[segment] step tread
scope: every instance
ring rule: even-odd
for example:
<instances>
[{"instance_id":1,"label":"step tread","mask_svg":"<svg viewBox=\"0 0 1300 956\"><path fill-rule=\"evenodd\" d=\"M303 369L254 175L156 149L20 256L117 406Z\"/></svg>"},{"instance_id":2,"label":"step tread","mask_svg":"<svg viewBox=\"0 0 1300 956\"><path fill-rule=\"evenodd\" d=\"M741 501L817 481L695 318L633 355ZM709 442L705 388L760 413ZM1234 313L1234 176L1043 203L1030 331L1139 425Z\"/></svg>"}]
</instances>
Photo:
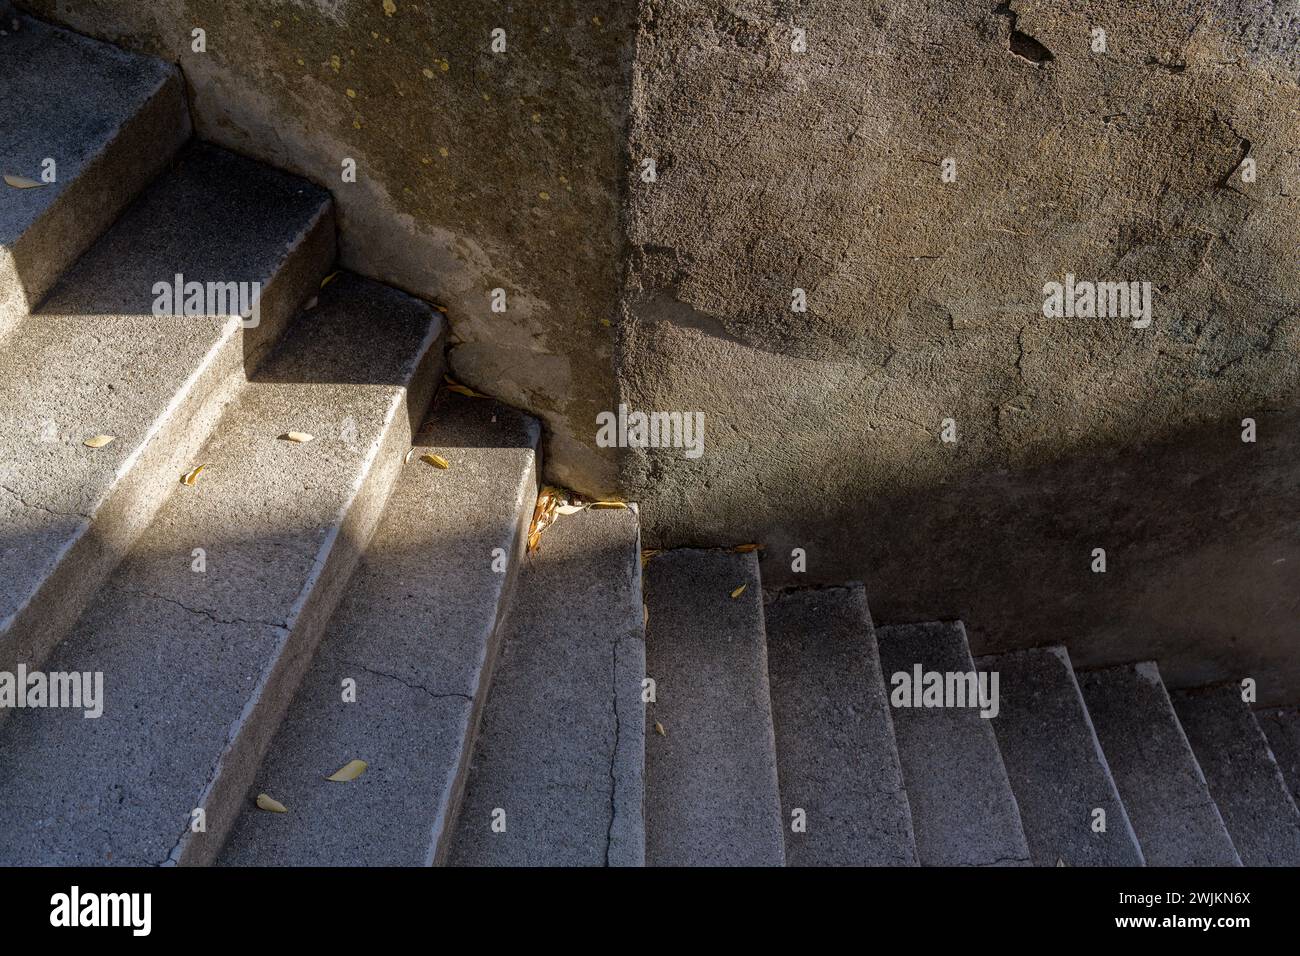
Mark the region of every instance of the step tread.
<instances>
[{"instance_id":1,"label":"step tread","mask_svg":"<svg viewBox=\"0 0 1300 956\"><path fill-rule=\"evenodd\" d=\"M769 689L767 654L757 555L683 548L653 556L646 566L647 642L647 675L655 681L656 698L646 716L646 858L649 865L784 865L784 840ZM731 592L743 585L746 589L734 599Z\"/></svg>"},{"instance_id":2,"label":"step tread","mask_svg":"<svg viewBox=\"0 0 1300 956\"><path fill-rule=\"evenodd\" d=\"M1272 708L1256 712L1256 718L1265 734L1280 770L1295 801L1300 805L1300 710L1288 708Z\"/></svg>"},{"instance_id":3,"label":"step tread","mask_svg":"<svg viewBox=\"0 0 1300 956\"><path fill-rule=\"evenodd\" d=\"M784 820L786 862L790 866L917 865L916 847L867 600L861 584L842 587L782 592L765 605L768 664L778 770ZM789 825L796 807L806 812L806 832L794 833Z\"/></svg>"},{"instance_id":4,"label":"step tread","mask_svg":"<svg viewBox=\"0 0 1300 956\"><path fill-rule=\"evenodd\" d=\"M0 172L40 181L45 158L56 160L56 182L20 191L0 183L5 202L0 203L0 331L29 310L68 266L164 166L190 133L180 72L173 65L54 27L21 15L15 32L7 22L0 43L0 102L6 103L6 121L0 125Z\"/></svg>"},{"instance_id":5,"label":"step tread","mask_svg":"<svg viewBox=\"0 0 1300 956\"><path fill-rule=\"evenodd\" d=\"M899 756L911 808L919 858L922 865L1026 865L1030 858L1017 805L990 720L980 716L979 707L891 707ZM887 626L876 630L882 673L892 704L901 685L892 679L895 674L913 675L915 665L920 664L923 672L975 672L964 628L960 621Z\"/></svg>"},{"instance_id":6,"label":"step tread","mask_svg":"<svg viewBox=\"0 0 1300 956\"><path fill-rule=\"evenodd\" d=\"M463 771L498 644L498 616L503 613L510 575L493 570L495 548L516 562L536 497L535 453L540 431L536 421L496 403L444 393L401 473L381 523L352 578L251 790L272 793L294 811L288 814L265 813L247 804L219 861L229 865L429 865L445 851L463 785ZM348 761L359 758L369 763L363 776L345 785L322 780ZM425 452L442 455L451 466L444 472L418 459ZM343 703L341 688L348 677L356 682L355 703Z\"/></svg>"},{"instance_id":7,"label":"step tread","mask_svg":"<svg viewBox=\"0 0 1300 956\"><path fill-rule=\"evenodd\" d=\"M1240 865L1240 860L1171 703L1156 663L1146 662L1080 672L1076 674L1091 719L1148 866Z\"/></svg>"},{"instance_id":8,"label":"step tread","mask_svg":"<svg viewBox=\"0 0 1300 956\"><path fill-rule=\"evenodd\" d=\"M59 631L50 621L66 608L77 610L174 484L174 471L193 454L255 360L248 350L267 346L318 280L334 251L329 194L305 182L212 147L196 146L184 152L181 164L154 184L62 279L38 314L21 322L0 351L0 518L8 531L0 556L0 646L0 666L20 660L37 664ZM179 272L195 280L262 281L264 287L260 328L244 331L238 318L209 316L155 318L153 286ZM117 439L99 450L84 447L83 440L103 433ZM24 634L14 632L19 614L29 618ZM46 588L45 608L30 607Z\"/></svg>"},{"instance_id":9,"label":"step tread","mask_svg":"<svg viewBox=\"0 0 1300 956\"><path fill-rule=\"evenodd\" d=\"M977 658L978 669L999 674L999 712L992 723L1019 808L1033 863L1042 866L1143 866L1143 857L1090 719L1064 646L1023 650ZM1094 831L1094 810L1104 810L1105 831Z\"/></svg>"},{"instance_id":10,"label":"step tread","mask_svg":"<svg viewBox=\"0 0 1300 956\"><path fill-rule=\"evenodd\" d=\"M638 516L634 510L589 510L562 517L541 535L539 549L525 558L504 628L503 640L485 707L448 863L459 866L511 866L640 865L644 862L643 775L644 762L641 684L646 671L641 607ZM505 832L493 832L494 810L505 810Z\"/></svg>"},{"instance_id":11,"label":"step tread","mask_svg":"<svg viewBox=\"0 0 1300 956\"><path fill-rule=\"evenodd\" d=\"M404 409L405 385L430 376L442 320L423 303L366 280L343 277L322 293L320 307L303 315L227 413L194 462L211 463L193 488L178 484L136 545L47 664L48 671L103 672L104 716L91 720L74 710L17 710L0 729L0 818L8 823L0 837L0 859L11 864L152 864L207 861L233 823L252 774L313 649L320 619L329 612L352 566L347 557L370 536L366 509L379 510L377 480L398 468L411 436ZM207 810L206 833L189 833L190 814L200 806ZM309 432L316 439L300 446L277 438L290 430ZM191 570L195 547L206 549L204 574Z\"/></svg>"},{"instance_id":12,"label":"step tread","mask_svg":"<svg viewBox=\"0 0 1300 956\"><path fill-rule=\"evenodd\" d=\"M1300 816L1267 741L1236 683L1170 693L1174 708L1201 767L1225 825L1244 866L1300 866Z\"/></svg>"}]
</instances>

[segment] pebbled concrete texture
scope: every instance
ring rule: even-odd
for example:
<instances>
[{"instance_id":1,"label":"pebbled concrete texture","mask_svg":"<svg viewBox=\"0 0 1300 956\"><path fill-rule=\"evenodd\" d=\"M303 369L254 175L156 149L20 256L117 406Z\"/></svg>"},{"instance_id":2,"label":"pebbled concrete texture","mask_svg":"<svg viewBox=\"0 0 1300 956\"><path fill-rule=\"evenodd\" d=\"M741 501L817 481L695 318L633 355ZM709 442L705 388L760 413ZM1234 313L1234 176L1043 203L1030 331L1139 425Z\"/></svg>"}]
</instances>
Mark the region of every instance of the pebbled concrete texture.
<instances>
[{"instance_id":1,"label":"pebbled concrete texture","mask_svg":"<svg viewBox=\"0 0 1300 956\"><path fill-rule=\"evenodd\" d=\"M1234 665L1282 673L1277 704L1300 695L1300 666L1291 652L1296 605L1275 596L1300 593L1300 547L1286 493L1300 478L1295 448L1300 281L1286 265L1296 244L1300 87L1292 20L1271 3L1163 0L1154 3L963 0L947 3L821 0L788 7L769 0L649 0L641 4L629 136L630 160L658 159L657 181L628 180L628 271L616 363L620 399L633 408L703 410L709 427L705 454L692 461L675 450L630 451L623 468L625 491L644 505L646 543L660 548L761 540L769 585L870 580L875 613L886 620L967 619L977 652L1061 642L1088 664L1157 656L1180 683L1229 676ZM1144 331L1121 319L1045 319L1042 286L1065 277L1151 281L1155 321ZM1123 556L1106 582L1086 570L1092 547ZM1014 35L1030 36L1053 54L1042 64L1022 57ZM1266 437L1252 446L1239 441L1243 417L1255 417ZM1265 171L1251 185L1232 178L1247 154ZM807 577L790 572L791 548L808 550ZM807 29L807 53L791 52L792 27ZM1107 53L1090 49L1092 28L1107 30ZM792 289L806 290L808 312L791 312ZM945 418L956 423L956 444L939 440ZM956 160L956 181L941 180L943 159Z\"/></svg>"},{"instance_id":2,"label":"pebbled concrete texture","mask_svg":"<svg viewBox=\"0 0 1300 956\"><path fill-rule=\"evenodd\" d=\"M152 178L162 170L189 135L190 125L182 79L175 67L157 59L142 57L9 11L0 27L0 100L6 104L6 121L0 128L0 173L24 177L44 184L37 188L17 189L0 185L0 337L39 303L58 277L111 223ZM54 160L55 183L44 183L45 160Z\"/></svg>"},{"instance_id":3,"label":"pebbled concrete texture","mask_svg":"<svg viewBox=\"0 0 1300 956\"><path fill-rule=\"evenodd\" d=\"M562 518L542 533L539 550L524 558L472 760L464 797L447 862L455 866L641 866L647 857L643 804L645 756L641 685L647 669L642 618L638 519L635 509L585 511ZM503 832L493 830L493 820L505 820Z\"/></svg>"},{"instance_id":4,"label":"pebbled concrete texture","mask_svg":"<svg viewBox=\"0 0 1300 956\"><path fill-rule=\"evenodd\" d=\"M654 681L655 700L647 709L645 740L646 768L646 862L653 866L781 866L785 864L783 821L775 752L761 588L756 554L685 549L656 555L646 564L646 675ZM743 585L744 591L734 599L730 594Z\"/></svg>"},{"instance_id":5,"label":"pebbled concrete texture","mask_svg":"<svg viewBox=\"0 0 1300 956\"><path fill-rule=\"evenodd\" d=\"M1263 731L1280 770L1294 800L1300 805L1300 710L1285 708L1273 708L1254 712L1258 723Z\"/></svg>"},{"instance_id":6,"label":"pebbled concrete texture","mask_svg":"<svg viewBox=\"0 0 1300 956\"><path fill-rule=\"evenodd\" d=\"M212 147L196 145L184 151L176 167L153 184L59 282L37 314L18 324L0 354L0 581L0 669L38 665L85 607L86 602L154 515L221 415L303 300L314 292L335 251L329 196L304 182ZM222 315L175 317L153 315L153 283L171 280L177 272L195 281L257 281L263 284L259 327L244 330L238 318ZM83 440L104 433L116 439L99 450L84 447Z\"/></svg>"},{"instance_id":7,"label":"pebbled concrete texture","mask_svg":"<svg viewBox=\"0 0 1300 956\"><path fill-rule=\"evenodd\" d=\"M1182 728L1154 661L1076 673L1090 717L1148 866L1239 866L1242 862L1207 785L1206 778Z\"/></svg>"},{"instance_id":8,"label":"pebbled concrete texture","mask_svg":"<svg viewBox=\"0 0 1300 956\"><path fill-rule=\"evenodd\" d=\"M928 866L1027 866L1031 860L1016 801L990 720L981 717L978 708L896 708L890 702L899 759L907 792L920 864ZM973 673L975 669L961 621L887 626L875 630L886 694L894 691L893 675L902 671L910 676L918 662L924 671Z\"/></svg>"},{"instance_id":9,"label":"pebbled concrete texture","mask_svg":"<svg viewBox=\"0 0 1300 956\"><path fill-rule=\"evenodd\" d=\"M212 860L241 809L250 782L353 567L372 532L412 437L411 417L426 404L440 370L442 322L426 305L390 289L344 275L321 292L319 307L301 316L192 461L208 466L192 488L177 482L151 524L48 662L47 669L104 673L104 716L90 721L74 710L16 710L0 730L0 820L0 859L9 864L203 864ZM316 435L311 443L295 444L277 438L291 429ZM194 809L205 810L206 831L190 830ZM196 548L202 548L203 572L195 572Z\"/></svg>"},{"instance_id":10,"label":"pebbled concrete texture","mask_svg":"<svg viewBox=\"0 0 1300 956\"><path fill-rule=\"evenodd\" d=\"M1022 824L1035 866L1142 866L1145 861L1087 711L1066 649L1050 646L975 659L979 671L999 673L1000 710L991 721L1010 782L1018 802ZM1105 829L1098 833L1094 828L1098 808L1104 812Z\"/></svg>"},{"instance_id":11,"label":"pebbled concrete texture","mask_svg":"<svg viewBox=\"0 0 1300 956\"><path fill-rule=\"evenodd\" d=\"M450 842L473 740L499 644L499 621L504 615L537 493L535 451L539 437L537 422L496 403L444 393L397 480L380 526L352 577L282 725L249 790L250 797L219 860L223 865L355 865L422 866L441 860ZM369 766L361 777L344 785L323 780L351 759L364 759ZM265 813L252 804L258 792L273 794L292 811L287 814ZM451 466L444 472L418 459L422 453L441 454ZM506 574L494 569L497 548L510 560ZM355 701L343 701L344 681L355 681Z\"/></svg>"},{"instance_id":12,"label":"pebbled concrete texture","mask_svg":"<svg viewBox=\"0 0 1300 956\"><path fill-rule=\"evenodd\" d=\"M33 11L91 35L180 64L187 80L197 135L327 186L339 205L343 265L446 306L453 336L450 362L457 378L544 419L549 480L595 495L615 491L615 451L595 447L595 414L616 407L612 357L623 238L618 208L625 168L625 132L636 6L572 0L507 6L444 0L397 1L390 11L378 0L162 0L146 4L98 4L24 0ZM507 312L492 312L490 294L497 287L507 292ZM206 29L207 52L192 51L191 29ZM343 158L356 160L356 182L342 182ZM505 30L506 51L491 52L492 30Z\"/></svg>"},{"instance_id":13,"label":"pebbled concrete texture","mask_svg":"<svg viewBox=\"0 0 1300 956\"><path fill-rule=\"evenodd\" d=\"M788 866L889 866L918 864L915 839L865 592L860 583L842 587L781 592L765 602L768 672L785 835L785 857ZM797 807L806 813L807 832L792 832L792 814Z\"/></svg>"},{"instance_id":14,"label":"pebbled concrete texture","mask_svg":"<svg viewBox=\"0 0 1300 956\"><path fill-rule=\"evenodd\" d=\"M1247 704L1242 701L1240 685L1232 684L1174 692L1171 696L1176 713L1196 755L1220 813L1245 866L1300 866L1300 815L1266 739Z\"/></svg>"}]
</instances>

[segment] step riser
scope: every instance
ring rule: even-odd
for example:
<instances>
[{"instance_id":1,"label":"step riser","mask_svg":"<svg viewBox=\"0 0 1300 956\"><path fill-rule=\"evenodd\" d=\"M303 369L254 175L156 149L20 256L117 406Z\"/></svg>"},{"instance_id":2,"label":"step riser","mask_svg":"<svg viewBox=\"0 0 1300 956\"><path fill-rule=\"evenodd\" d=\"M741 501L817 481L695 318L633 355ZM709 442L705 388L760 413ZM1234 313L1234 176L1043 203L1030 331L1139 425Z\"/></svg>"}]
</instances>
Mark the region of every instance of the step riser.
<instances>
[{"instance_id":1,"label":"step riser","mask_svg":"<svg viewBox=\"0 0 1300 956\"><path fill-rule=\"evenodd\" d=\"M990 720L981 716L978 708L894 708L892 713L898 752L913 818L918 857L922 866L949 865L967 866L1028 865L1030 858L1018 807ZM882 627L876 630L882 675L893 706L894 673L912 674L918 662L924 671L975 673L964 628L959 622Z\"/></svg>"},{"instance_id":2,"label":"step riser","mask_svg":"<svg viewBox=\"0 0 1300 956\"><path fill-rule=\"evenodd\" d=\"M1267 741L1248 705L1242 700L1240 685L1226 685L1171 693L1173 705L1202 770L1221 817L1245 866L1300 866L1300 816Z\"/></svg>"},{"instance_id":3,"label":"step riser","mask_svg":"<svg viewBox=\"0 0 1300 956\"><path fill-rule=\"evenodd\" d=\"M1145 663L1077 673L1078 681L1117 788L1148 866L1240 865L1240 860L1208 789L1204 775L1189 744L1155 664Z\"/></svg>"},{"instance_id":4,"label":"step riser","mask_svg":"<svg viewBox=\"0 0 1300 956\"><path fill-rule=\"evenodd\" d=\"M323 544L312 576L293 609L278 653L233 731L232 738L198 804L206 810L209 826L206 833L184 832L170 860L181 865L208 865L214 862L243 807L258 768L310 663L331 615L345 589L348 580L378 526L383 510L425 409L444 370L443 330L435 327L425 343L419 369L407 390L390 406L385 433L349 503L344 518Z\"/></svg>"},{"instance_id":5,"label":"step riser","mask_svg":"<svg viewBox=\"0 0 1300 956\"><path fill-rule=\"evenodd\" d=\"M975 659L979 670L1000 672L1001 702L999 714L992 722L1019 807L1034 865L1055 866L1059 860L1068 866L1141 866L1144 860L1082 698L1066 649L1058 647L1027 650ZM1105 811L1105 832L1093 831L1095 809Z\"/></svg>"},{"instance_id":6,"label":"step riser","mask_svg":"<svg viewBox=\"0 0 1300 956\"><path fill-rule=\"evenodd\" d=\"M154 517L181 475L188 470L227 406L233 400L302 304L314 291L335 256L335 223L329 207L307 227L263 287L260 325L245 329L237 318L230 321L221 340L209 351L205 364L187 382L136 456L122 465L119 477L95 510L91 521L84 520L61 554L58 563L15 613L0 624L0 670L13 671L20 662L30 670L39 668L85 610L89 601ZM0 709L0 723L9 711Z\"/></svg>"},{"instance_id":7,"label":"step riser","mask_svg":"<svg viewBox=\"0 0 1300 956\"><path fill-rule=\"evenodd\" d=\"M647 676L656 681L656 700L646 713L646 862L653 866L784 866L785 845L771 708L767 650L758 563L755 555L682 549L651 557L646 569L647 635ZM745 590L734 599L729 595L743 583ZM657 722L666 730L661 737L654 728Z\"/></svg>"},{"instance_id":8,"label":"step riser","mask_svg":"<svg viewBox=\"0 0 1300 956\"><path fill-rule=\"evenodd\" d=\"M564 517L542 535L539 550L525 559L516 596L503 628L502 642L450 848L440 855L452 866L640 866L645 860L643 711L639 696L645 671L640 605L639 531L634 510L594 510ZM505 831L491 830L496 809L505 810ZM566 599L560 593L569 581L587 582ZM568 604L563 613L551 606L557 596Z\"/></svg>"},{"instance_id":9,"label":"step riser","mask_svg":"<svg viewBox=\"0 0 1300 956\"><path fill-rule=\"evenodd\" d=\"M873 629L862 586L781 593L765 606L770 687L785 831L786 862L791 866L917 865L915 839L895 743L888 699L881 677ZM802 834L789 828L796 807L807 813L807 828Z\"/></svg>"},{"instance_id":10,"label":"step riser","mask_svg":"<svg viewBox=\"0 0 1300 956\"><path fill-rule=\"evenodd\" d=\"M154 94L120 127L98 155L92 157L37 220L8 248L0 247L0 339L24 316L33 311L66 268L80 256L157 174L165 168L192 132L182 77L174 67ZM50 29L28 18L23 18L23 30L46 30Z\"/></svg>"},{"instance_id":11,"label":"step riser","mask_svg":"<svg viewBox=\"0 0 1300 956\"><path fill-rule=\"evenodd\" d=\"M513 552L488 642L483 666L476 689L454 777L445 800L439 808L432 827L426 865L443 867L448 866L454 843L456 825L465 797L474 750L482 724L483 715L504 636L504 624L514 597L526 551L528 533L531 522L531 505L537 500L539 460L535 458L533 466L525 477L526 500L521 502Z\"/></svg>"}]
</instances>

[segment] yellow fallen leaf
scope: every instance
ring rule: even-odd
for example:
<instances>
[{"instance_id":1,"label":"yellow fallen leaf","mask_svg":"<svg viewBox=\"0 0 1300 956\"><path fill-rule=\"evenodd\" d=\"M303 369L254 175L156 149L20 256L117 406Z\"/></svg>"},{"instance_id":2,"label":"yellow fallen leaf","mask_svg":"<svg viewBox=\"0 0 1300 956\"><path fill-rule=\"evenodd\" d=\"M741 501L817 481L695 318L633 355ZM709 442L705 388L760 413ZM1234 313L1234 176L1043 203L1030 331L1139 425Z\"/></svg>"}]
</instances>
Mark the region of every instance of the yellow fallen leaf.
<instances>
[{"instance_id":1,"label":"yellow fallen leaf","mask_svg":"<svg viewBox=\"0 0 1300 956\"><path fill-rule=\"evenodd\" d=\"M736 545L732 550L736 553L749 553L760 549L761 545L754 543Z\"/></svg>"},{"instance_id":2,"label":"yellow fallen leaf","mask_svg":"<svg viewBox=\"0 0 1300 956\"><path fill-rule=\"evenodd\" d=\"M182 483L188 486L194 486L200 475L206 468L208 464L202 464L192 469L183 475L181 479Z\"/></svg>"},{"instance_id":3,"label":"yellow fallen leaf","mask_svg":"<svg viewBox=\"0 0 1300 956\"><path fill-rule=\"evenodd\" d=\"M648 618L649 616L648 605L643 603L643 627L648 626Z\"/></svg>"},{"instance_id":4,"label":"yellow fallen leaf","mask_svg":"<svg viewBox=\"0 0 1300 956\"><path fill-rule=\"evenodd\" d=\"M472 389L454 380L450 376L444 375L444 381L448 391L474 398L486 398L487 396Z\"/></svg>"},{"instance_id":5,"label":"yellow fallen leaf","mask_svg":"<svg viewBox=\"0 0 1300 956\"><path fill-rule=\"evenodd\" d=\"M115 436L107 435L98 435L84 441L83 444L87 447L95 449L101 448L111 443L115 440Z\"/></svg>"},{"instance_id":6,"label":"yellow fallen leaf","mask_svg":"<svg viewBox=\"0 0 1300 956\"><path fill-rule=\"evenodd\" d=\"M333 774L326 778L330 782L346 782L354 780L367 770L368 765L365 761L354 758Z\"/></svg>"},{"instance_id":7,"label":"yellow fallen leaf","mask_svg":"<svg viewBox=\"0 0 1300 956\"><path fill-rule=\"evenodd\" d=\"M304 443L312 441L315 436L304 432L290 431L278 437L292 443Z\"/></svg>"},{"instance_id":8,"label":"yellow fallen leaf","mask_svg":"<svg viewBox=\"0 0 1300 956\"><path fill-rule=\"evenodd\" d=\"M326 276L320 283L320 288L323 289L337 277L339 273L336 271Z\"/></svg>"},{"instance_id":9,"label":"yellow fallen leaf","mask_svg":"<svg viewBox=\"0 0 1300 956\"><path fill-rule=\"evenodd\" d=\"M641 564L643 569L647 565L650 559L659 554L662 553L662 549L643 549L641 552Z\"/></svg>"},{"instance_id":10,"label":"yellow fallen leaf","mask_svg":"<svg viewBox=\"0 0 1300 956\"><path fill-rule=\"evenodd\" d=\"M660 722L655 722L654 727L655 730L658 735L666 737L666 732L663 726Z\"/></svg>"},{"instance_id":11,"label":"yellow fallen leaf","mask_svg":"<svg viewBox=\"0 0 1300 956\"><path fill-rule=\"evenodd\" d=\"M8 174L5 174L3 178L6 183L11 187L18 189L25 189L37 188L48 185L25 177Z\"/></svg>"},{"instance_id":12,"label":"yellow fallen leaf","mask_svg":"<svg viewBox=\"0 0 1300 956\"><path fill-rule=\"evenodd\" d=\"M730 595L733 600L737 598L747 589L747 584L743 584L738 587L732 591Z\"/></svg>"},{"instance_id":13,"label":"yellow fallen leaf","mask_svg":"<svg viewBox=\"0 0 1300 956\"><path fill-rule=\"evenodd\" d=\"M420 460L441 469L447 469L450 467L448 461L441 456L434 454L429 453L420 455Z\"/></svg>"},{"instance_id":14,"label":"yellow fallen leaf","mask_svg":"<svg viewBox=\"0 0 1300 956\"><path fill-rule=\"evenodd\" d=\"M382 6L386 15L391 17L396 13L397 9L396 3L392 0L383 0Z\"/></svg>"},{"instance_id":15,"label":"yellow fallen leaf","mask_svg":"<svg viewBox=\"0 0 1300 956\"><path fill-rule=\"evenodd\" d=\"M587 505L577 504L564 504L562 505L557 505L555 509L557 515L566 516L581 512L586 509Z\"/></svg>"},{"instance_id":16,"label":"yellow fallen leaf","mask_svg":"<svg viewBox=\"0 0 1300 956\"><path fill-rule=\"evenodd\" d=\"M271 812L280 813L284 813L288 810L283 804L264 793L257 795L256 804L260 809Z\"/></svg>"},{"instance_id":17,"label":"yellow fallen leaf","mask_svg":"<svg viewBox=\"0 0 1300 956\"><path fill-rule=\"evenodd\" d=\"M593 509L628 509L628 504L618 501L597 501L590 503L589 507Z\"/></svg>"}]
</instances>

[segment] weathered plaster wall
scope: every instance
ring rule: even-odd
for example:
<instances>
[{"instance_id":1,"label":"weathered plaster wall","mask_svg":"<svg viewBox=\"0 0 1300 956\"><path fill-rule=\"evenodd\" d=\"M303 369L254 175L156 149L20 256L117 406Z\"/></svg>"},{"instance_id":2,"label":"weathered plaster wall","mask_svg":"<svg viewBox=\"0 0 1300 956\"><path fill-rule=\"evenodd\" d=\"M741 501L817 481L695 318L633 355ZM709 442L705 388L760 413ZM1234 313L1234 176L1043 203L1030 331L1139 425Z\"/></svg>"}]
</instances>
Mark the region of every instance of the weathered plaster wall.
<instances>
[{"instance_id":1,"label":"weathered plaster wall","mask_svg":"<svg viewBox=\"0 0 1300 956\"><path fill-rule=\"evenodd\" d=\"M1282 4L1155 2L809 0L645 0L634 75L630 157L657 159L657 182L634 182L629 193L630 260L618 359L622 400L639 409L706 411L706 453L693 462L676 451L639 452L627 458L623 481L643 505L647 541L657 546L761 540L767 582L865 579L877 618L889 621L964 616L980 649L1064 640L1082 662L1156 655L1176 683L1252 672L1268 697L1300 695L1300 546L1295 418L1300 340L1300 101L1296 30ZM1042 286L1069 273L1088 279L1150 280L1156 289L1153 327L1139 331L1122 319L1044 319ZM1241 418L1258 419L1261 442L1241 443ZM808 549L808 573L791 574L791 548ZM1233 177L1246 155L1259 167L1254 184ZM1109 572L1091 573L1092 548L1108 549ZM808 313L790 312L792 288L807 289ZM808 52L790 51L793 26L807 28ZM959 441L940 442L941 422L953 418ZM1106 53L1091 50L1092 27L1106 30ZM957 160L956 182L941 181L943 158Z\"/></svg>"},{"instance_id":2,"label":"weathered plaster wall","mask_svg":"<svg viewBox=\"0 0 1300 956\"><path fill-rule=\"evenodd\" d=\"M542 416L548 426L547 461L552 479L592 493L612 492L616 473L612 454L595 448L593 419L615 401L612 350L622 240L618 212L635 7L576 0L507 3L446 0L24 0L30 11L83 32L180 63L188 82L197 135L307 177L331 189L339 208L342 264L444 305L459 343L451 352L452 371L465 382ZM507 291L507 313L492 313L488 293L499 286ZM506 53L490 52L491 30L506 30ZM345 156L359 164L356 184L341 181ZM205 29L207 53L192 52L191 30Z\"/></svg>"}]
</instances>

